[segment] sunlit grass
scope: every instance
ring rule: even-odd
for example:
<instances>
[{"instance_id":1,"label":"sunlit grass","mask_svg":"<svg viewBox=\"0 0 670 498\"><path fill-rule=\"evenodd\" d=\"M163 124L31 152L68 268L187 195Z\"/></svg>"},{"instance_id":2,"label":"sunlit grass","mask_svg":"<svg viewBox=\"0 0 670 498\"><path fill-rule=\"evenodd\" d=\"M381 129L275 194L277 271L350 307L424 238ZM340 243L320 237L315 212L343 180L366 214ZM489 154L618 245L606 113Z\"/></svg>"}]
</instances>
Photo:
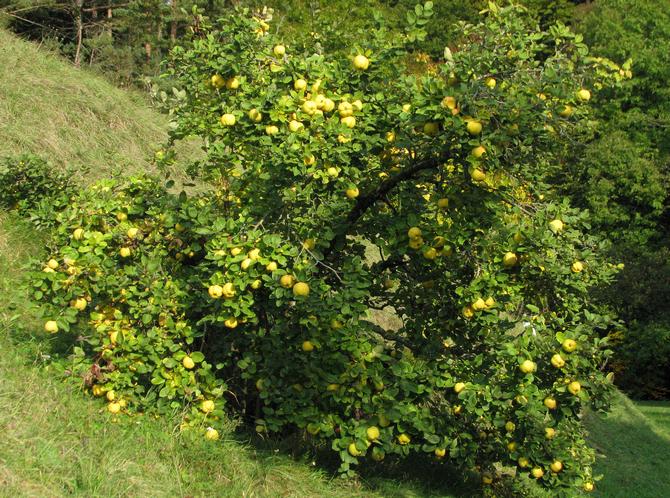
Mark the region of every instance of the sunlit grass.
<instances>
[{"instance_id":1,"label":"sunlit grass","mask_svg":"<svg viewBox=\"0 0 670 498\"><path fill-rule=\"evenodd\" d=\"M587 417L587 426L591 434L590 442L598 451L596 472L604 474L604 479L597 484L596 496L607 498L658 498L670 496L670 479L668 479L668 464L670 460L670 436L667 423L670 410L667 405L643 403L637 406L623 395L617 395L616 401L610 414L604 417L591 414ZM651 413L652 419L646 418L645 413ZM665 419L665 426L659 424Z\"/></svg>"},{"instance_id":2,"label":"sunlit grass","mask_svg":"<svg viewBox=\"0 0 670 498\"><path fill-rule=\"evenodd\" d=\"M89 180L108 176L113 171L124 173L144 171L151 167L150 162L155 152L167 139L168 118L150 109L145 98L139 94L118 89L101 77L73 67L68 61L55 55L46 53L34 44L21 40L0 29L0 66L2 73L0 84L0 156L30 153L42 156L58 167L69 166L82 178ZM195 150L194 144L185 144L181 150L192 155Z\"/></svg>"}]
</instances>

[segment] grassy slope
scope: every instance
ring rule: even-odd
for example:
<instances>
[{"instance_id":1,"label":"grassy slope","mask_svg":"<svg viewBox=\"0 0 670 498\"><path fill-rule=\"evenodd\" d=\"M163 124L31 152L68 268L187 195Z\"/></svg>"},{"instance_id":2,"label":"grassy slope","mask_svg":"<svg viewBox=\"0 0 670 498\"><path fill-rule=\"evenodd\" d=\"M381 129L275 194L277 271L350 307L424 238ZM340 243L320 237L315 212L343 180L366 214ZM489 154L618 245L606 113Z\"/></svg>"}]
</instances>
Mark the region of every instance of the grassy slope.
<instances>
[{"instance_id":1,"label":"grassy slope","mask_svg":"<svg viewBox=\"0 0 670 498\"><path fill-rule=\"evenodd\" d=\"M641 401L636 403L638 409L649 419L654 423L658 431L663 433L670 438L670 401Z\"/></svg>"},{"instance_id":2,"label":"grassy slope","mask_svg":"<svg viewBox=\"0 0 670 498\"><path fill-rule=\"evenodd\" d=\"M32 229L10 215L0 212L0 432L4 437L0 454L0 496L301 496L385 496L396 497L455 496L445 489L444 475L428 480L429 469L385 468L384 476L364 474L362 481L342 481L303 462L292 460L270 443L261 448L247 443L231 428L220 445L173 435L175 420L138 420L113 423L100 404L60 381L47 360L53 345L40 331L40 323L26 298L17 289L21 279L21 263L41 253L39 238ZM164 119L144 107L141 100L115 89L100 79L75 70L56 57L46 57L33 46L17 40L0 30L0 67L4 67L0 87L0 155L33 152L48 157L57 165L91 166L93 176L107 175L114 164L138 169L148 166L144 159L164 138ZM593 442L604 455L597 470L606 474L597 494L604 497L633 496L640 498L670 496L670 489L658 481L662 465L670 460L670 425L668 404L640 404L638 408L621 396L611 417L588 416Z\"/></svg>"},{"instance_id":3,"label":"grassy slope","mask_svg":"<svg viewBox=\"0 0 670 498\"><path fill-rule=\"evenodd\" d=\"M670 479L668 475L668 465L670 458L670 402L643 402L636 404L622 395L618 395L611 413L604 417L593 415L587 416L587 426L591 434L591 444L599 451L596 472L604 474L604 479L598 483L596 496L607 498L657 498L670 496Z\"/></svg>"},{"instance_id":4,"label":"grassy slope","mask_svg":"<svg viewBox=\"0 0 670 498\"><path fill-rule=\"evenodd\" d=\"M93 178L108 174L113 165L125 169L140 170L148 167L147 158L152 157L154 151L166 138L165 130L167 119L149 109L142 97L116 88L103 79L75 69L69 64L57 57L46 57L37 46L18 39L0 28L0 66L2 73L0 84L0 156L33 153L43 156L58 166L69 165L79 169L88 167Z\"/></svg>"}]
</instances>

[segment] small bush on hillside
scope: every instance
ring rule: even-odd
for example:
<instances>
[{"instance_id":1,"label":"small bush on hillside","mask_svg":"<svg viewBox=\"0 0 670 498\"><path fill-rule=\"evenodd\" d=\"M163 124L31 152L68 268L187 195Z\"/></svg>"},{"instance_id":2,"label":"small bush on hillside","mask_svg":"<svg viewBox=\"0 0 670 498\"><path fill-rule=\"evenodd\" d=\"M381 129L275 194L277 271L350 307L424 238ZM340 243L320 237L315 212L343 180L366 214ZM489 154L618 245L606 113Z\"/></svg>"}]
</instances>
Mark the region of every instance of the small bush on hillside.
<instances>
[{"instance_id":1,"label":"small bush on hillside","mask_svg":"<svg viewBox=\"0 0 670 498\"><path fill-rule=\"evenodd\" d=\"M47 223L52 217L52 213L64 207L76 189L69 173L57 170L45 160L39 157L31 155L24 155L17 157L7 157L0 160L0 207L7 209L15 209L24 214L31 213L38 225Z\"/></svg>"}]
</instances>

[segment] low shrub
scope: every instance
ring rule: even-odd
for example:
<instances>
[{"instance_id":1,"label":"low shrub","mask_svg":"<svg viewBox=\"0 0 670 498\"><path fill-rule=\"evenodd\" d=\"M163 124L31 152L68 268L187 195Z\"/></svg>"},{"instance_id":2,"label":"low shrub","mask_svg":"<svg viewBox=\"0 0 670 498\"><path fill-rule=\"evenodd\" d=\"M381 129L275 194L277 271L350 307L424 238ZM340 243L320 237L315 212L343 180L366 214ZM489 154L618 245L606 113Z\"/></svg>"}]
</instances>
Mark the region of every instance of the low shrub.
<instances>
[{"instance_id":1,"label":"low shrub","mask_svg":"<svg viewBox=\"0 0 670 498\"><path fill-rule=\"evenodd\" d=\"M53 217L53 213L64 208L76 190L74 183L69 172L56 170L45 159L32 155L23 155L18 157L7 157L0 159L0 207L7 209L14 209L23 214L30 214L37 225L49 225Z\"/></svg>"},{"instance_id":2,"label":"low shrub","mask_svg":"<svg viewBox=\"0 0 670 498\"><path fill-rule=\"evenodd\" d=\"M670 343L670 319L657 319L650 322L633 322L625 332L619 332L612 337L615 353L613 369L615 373L618 385L632 397L638 399L668 399L670 395Z\"/></svg>"}]
</instances>

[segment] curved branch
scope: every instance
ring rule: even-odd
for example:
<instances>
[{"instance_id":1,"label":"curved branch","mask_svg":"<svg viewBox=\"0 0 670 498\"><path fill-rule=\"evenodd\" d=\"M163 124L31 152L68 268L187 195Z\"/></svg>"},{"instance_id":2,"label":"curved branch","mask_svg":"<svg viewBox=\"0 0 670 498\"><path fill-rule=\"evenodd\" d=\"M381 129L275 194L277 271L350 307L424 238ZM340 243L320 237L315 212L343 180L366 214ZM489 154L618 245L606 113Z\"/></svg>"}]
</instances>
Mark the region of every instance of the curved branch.
<instances>
[{"instance_id":1,"label":"curved branch","mask_svg":"<svg viewBox=\"0 0 670 498\"><path fill-rule=\"evenodd\" d=\"M324 252L324 257L327 257L344 239L350 230L355 224L375 202L384 197L399 184L414 177L418 172L436 167L441 163L448 159L448 154L443 156L425 159L416 163L409 167L404 169L396 175L387 179L381 183L371 192L358 198L357 202L349 213L344 224L339 232L331 241L329 245Z\"/></svg>"}]
</instances>

